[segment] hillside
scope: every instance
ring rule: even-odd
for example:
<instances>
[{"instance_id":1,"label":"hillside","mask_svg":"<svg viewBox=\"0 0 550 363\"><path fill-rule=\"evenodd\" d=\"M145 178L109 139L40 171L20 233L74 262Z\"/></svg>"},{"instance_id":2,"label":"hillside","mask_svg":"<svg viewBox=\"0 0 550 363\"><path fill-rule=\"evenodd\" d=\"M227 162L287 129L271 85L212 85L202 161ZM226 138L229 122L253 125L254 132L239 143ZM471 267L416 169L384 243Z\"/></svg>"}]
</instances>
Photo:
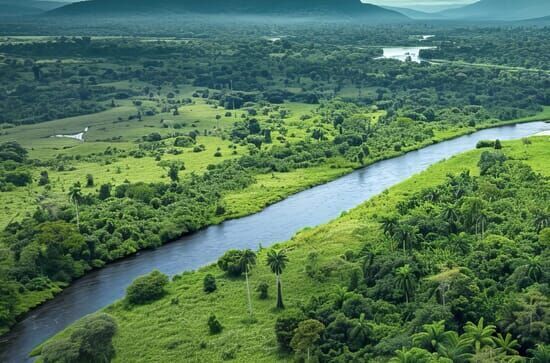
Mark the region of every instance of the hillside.
<instances>
[{"instance_id":1,"label":"hillside","mask_svg":"<svg viewBox=\"0 0 550 363\"><path fill-rule=\"evenodd\" d=\"M0 0L0 16L13 16L34 15L42 13L46 11L55 9L64 5L64 3L57 2L51 1L40 1L28 0L24 1L8 0Z\"/></svg>"},{"instance_id":2,"label":"hillside","mask_svg":"<svg viewBox=\"0 0 550 363\"><path fill-rule=\"evenodd\" d=\"M176 277L160 300L145 304L132 306L119 302L103 310L117 321L119 329L113 341L116 352L115 362L136 361L182 361L191 362L232 360L242 362L292 361L292 352L281 353L276 346L288 346L298 322L308 318L323 322L321 340L310 345L312 355L325 363L338 356L354 361L387 362L397 349L410 359L394 361L435 362L436 354L412 333L440 324L440 330L454 336L461 347L459 362L472 361L489 362L484 357L492 354L505 362L516 350L502 352L496 332L513 336L515 347L523 354L542 340L544 322L549 313L543 307L549 300L539 292L547 282L546 275L526 276L526 270L548 235L548 229L536 231L531 216L520 220L517 213L543 206L548 194L537 189L537 185L548 183L548 138L539 137L504 143L502 159L485 158L481 155L501 155L490 149L479 149L451 158L404 182L326 225L304 230L290 241L276 246L285 250L288 257L287 267L282 274L286 312L274 309L276 292L273 286L273 275L266 264L267 250L260 251L250 276L255 320L246 320L247 309L244 277L230 277L214 265ZM420 230L406 253L396 237L384 231L386 221L398 217L402 223L418 223ZM485 334L492 337L480 344L482 349L476 350L469 337L469 321L477 322L485 316ZM486 221L481 232L466 221L472 201L481 203ZM209 274L215 276L218 288L212 293L203 292L203 279ZM223 327L221 332L209 333L206 320L214 313ZM266 299L259 298L256 288L263 282L269 283L269 293ZM59 343L48 346L49 351L65 342L58 340L73 331L73 327L54 338ZM522 301L530 299L534 312L530 321ZM504 311L518 319L513 325L499 318ZM407 273L412 282L408 288L399 283L400 276ZM440 348L440 357L455 358L455 351ZM497 192L497 184L503 177L510 181ZM366 335L357 335L358 326L364 326ZM459 198L452 197L458 188L463 195ZM466 334L455 333L465 324ZM490 193L496 193L500 198L492 201ZM295 356L301 359L306 353L298 351ZM446 217L447 210L453 211L452 217ZM436 291L446 285L442 294Z\"/></svg>"},{"instance_id":3,"label":"hillside","mask_svg":"<svg viewBox=\"0 0 550 363\"><path fill-rule=\"evenodd\" d=\"M159 14L168 15L193 14L223 15L228 14L278 16L332 16L365 17L372 19L397 21L409 19L400 13L370 4L364 4L357 0L347 0L343 2L336 0L302 0L298 1L288 0L283 0L276 2L265 0L213 0L208 2L193 0L161 0L157 1L147 0L118 0L114 1L108 0L94 0L84 2L74 3L52 11L47 15L88 15L107 16Z\"/></svg>"},{"instance_id":4,"label":"hillside","mask_svg":"<svg viewBox=\"0 0 550 363\"><path fill-rule=\"evenodd\" d=\"M550 1L546 0L481 0L479 2L459 8L442 11L438 14L446 18L467 19L480 19L503 20L517 20L535 18L543 16L550 15Z\"/></svg>"},{"instance_id":5,"label":"hillside","mask_svg":"<svg viewBox=\"0 0 550 363\"><path fill-rule=\"evenodd\" d=\"M383 6L384 8L389 10L398 12L412 19L424 20L429 19L441 19L442 17L440 14L436 13L432 13L411 9L407 8L387 6Z\"/></svg>"}]
</instances>

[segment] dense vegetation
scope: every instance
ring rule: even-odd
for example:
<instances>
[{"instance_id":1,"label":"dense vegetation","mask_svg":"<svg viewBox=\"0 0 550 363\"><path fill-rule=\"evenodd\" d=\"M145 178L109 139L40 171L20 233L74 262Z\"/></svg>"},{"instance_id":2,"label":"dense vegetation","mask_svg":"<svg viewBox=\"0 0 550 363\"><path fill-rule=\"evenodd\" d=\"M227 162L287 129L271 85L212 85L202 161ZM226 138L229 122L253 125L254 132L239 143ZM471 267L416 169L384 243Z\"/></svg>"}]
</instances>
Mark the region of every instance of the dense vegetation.
<instances>
[{"instance_id":1,"label":"dense vegetation","mask_svg":"<svg viewBox=\"0 0 550 363\"><path fill-rule=\"evenodd\" d=\"M547 117L550 104L550 75L545 68L544 50L548 48L548 29L429 29L438 36L421 44L440 46L437 50L425 51L425 57L447 59L437 64L378 59L385 45L418 45L423 26L375 28L319 25L307 30L292 26L272 32L256 27L206 29L200 26L174 37L10 37L0 40L0 198L6 209L0 214L0 332L7 331L18 317L88 271L146 248L154 248L206 226L255 211L294 192L328 180L356 168L451 137L505 122L519 122ZM475 225L461 218L466 198L482 198L480 190L490 193L514 187L524 192L517 197L528 198L529 185L516 180L518 166L488 153L485 162L505 165L497 177L489 166L480 181L465 174L436 189L428 207L421 196L397 207L398 214L387 217L401 228L389 231L383 242L405 243L403 255L366 250L348 255L347 263L357 265L351 290L358 306L378 301L392 312L407 311L391 322L412 334L431 321L416 322L414 312L433 302L426 276L435 275L435 263L447 263L452 278L472 278L479 291L493 287L495 300L475 314L462 305L439 315L449 329L460 330L470 321L496 322L499 312L488 313L504 295L524 299L522 289L535 284L496 280L492 286L484 268L467 259L474 247L493 234L513 240L525 232L526 243L538 244L535 231L522 224L508 230L492 229L505 222L507 206L481 202L482 216L474 216ZM361 315L346 315L331 296L320 296L300 312L308 321L303 330L319 331L314 347L288 337L286 347L327 359L333 351L370 356L380 353L377 340L367 340L359 350L357 342L328 338L326 332L340 311L349 319L361 320ZM166 277L156 273L133 284L125 301L136 311L165 294ZM270 255L270 268L279 283L248 286L248 294L277 297L277 307L289 306L283 292L287 256L279 250ZM254 267L249 252L233 251L219 265L230 277L246 276ZM433 250L451 233L469 249L433 254ZM200 279L200 290L213 296L224 288L214 274ZM404 295L385 285L397 281L392 269L403 268L411 280L398 282L412 289ZM525 220L549 213L540 203L521 210ZM451 203L458 217L452 226L441 220L439 211ZM307 263L308 277L322 281L324 272L318 268L314 254ZM222 314L209 319L216 334L226 330ZM541 251L512 251L517 264ZM511 57L502 60L495 53L507 43ZM534 49L519 64L522 43ZM74 353L81 341L70 339L64 343ZM465 188L458 194L448 194L453 182ZM535 345L520 340L522 355ZM392 355L397 343L384 348L384 356ZM373 311L365 311L364 321L376 320ZM394 336L391 341L406 343L407 336ZM486 45L478 46L474 36L483 38ZM251 298L248 321L254 322ZM250 189L264 189L260 199ZM268 182L281 188L264 188ZM500 237L491 244L504 245ZM378 270L392 273L376 276ZM481 67L469 63L491 63ZM497 201L504 204L505 193Z\"/></svg>"},{"instance_id":2,"label":"dense vegetation","mask_svg":"<svg viewBox=\"0 0 550 363\"><path fill-rule=\"evenodd\" d=\"M176 276L166 289L166 295L150 305L128 307L124 301L106 309L122 326L113 342L120 361L159 358L169 360L186 355L192 360L274 361L278 360L319 361L465 362L522 361L526 356L533 362L546 362L548 358L548 302L549 173L546 161L548 139L543 137L503 145L501 150L482 148L439 164L325 226L303 231L291 241L254 254L250 251L229 251L216 264L195 272ZM203 291L202 277L216 280L218 288L213 291ZM267 292L275 274L277 281L272 294ZM150 339L142 337L143 330L156 332ZM176 333L183 328L189 334L184 338ZM73 327L60 336L71 334ZM146 343L148 349L136 349Z\"/></svg>"},{"instance_id":3,"label":"dense vegetation","mask_svg":"<svg viewBox=\"0 0 550 363\"><path fill-rule=\"evenodd\" d=\"M384 235L383 240L369 240L358 253L350 253L346 255L358 268L352 271L349 282L336 293L312 297L297 313L278 318L276 332L281 348L304 354L303 348L297 349L292 343L301 326L313 320L323 325L318 338L308 343L307 348L315 351L319 361L369 360L399 352L392 361L439 362L484 362L490 359L505 360L515 355L533 355L548 340L550 318L548 301L550 216L548 206L550 200L548 179L536 174L526 165L506 159L502 153L484 151L479 162L480 177L473 177L467 172L452 176L444 184L423 190L397 206L397 213L380 216L380 227ZM313 278L323 278L322 271L308 270Z\"/></svg>"}]
</instances>

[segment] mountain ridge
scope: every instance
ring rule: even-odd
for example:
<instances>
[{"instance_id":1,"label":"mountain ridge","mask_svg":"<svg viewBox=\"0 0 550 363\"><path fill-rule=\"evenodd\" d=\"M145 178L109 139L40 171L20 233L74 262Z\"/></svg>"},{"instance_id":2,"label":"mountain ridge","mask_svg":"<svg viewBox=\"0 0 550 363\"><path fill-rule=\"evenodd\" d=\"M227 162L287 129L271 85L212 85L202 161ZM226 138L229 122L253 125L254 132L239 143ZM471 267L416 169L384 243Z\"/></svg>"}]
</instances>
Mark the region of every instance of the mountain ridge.
<instances>
[{"instance_id":1,"label":"mountain ridge","mask_svg":"<svg viewBox=\"0 0 550 363\"><path fill-rule=\"evenodd\" d=\"M160 14L198 14L213 15L236 14L249 15L320 16L341 16L377 18L398 21L406 21L411 19L398 12L374 5L363 3L359 0L281 0L274 3L268 0L212 0L206 1L186 0L91 0L66 5L47 13L48 16L76 16L80 15L91 16L147 15Z\"/></svg>"},{"instance_id":2,"label":"mountain ridge","mask_svg":"<svg viewBox=\"0 0 550 363\"><path fill-rule=\"evenodd\" d=\"M436 14L448 19L474 19L479 20L483 19L492 20L520 20L534 18L538 18L550 15L550 0L545 0L479 0L481 1L458 8L445 10L437 13Z\"/></svg>"}]
</instances>

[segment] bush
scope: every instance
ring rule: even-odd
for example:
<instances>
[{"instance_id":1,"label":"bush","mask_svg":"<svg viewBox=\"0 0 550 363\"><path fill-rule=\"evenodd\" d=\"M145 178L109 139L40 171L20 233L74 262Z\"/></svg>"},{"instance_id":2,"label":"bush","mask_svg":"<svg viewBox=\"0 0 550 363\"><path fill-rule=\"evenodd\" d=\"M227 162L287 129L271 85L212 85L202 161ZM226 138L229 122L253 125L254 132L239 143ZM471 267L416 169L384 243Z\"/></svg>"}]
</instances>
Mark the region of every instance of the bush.
<instances>
[{"instance_id":1,"label":"bush","mask_svg":"<svg viewBox=\"0 0 550 363\"><path fill-rule=\"evenodd\" d=\"M256 291L259 292L259 298L263 300L267 299L268 297L268 291L269 285L264 281L262 281L257 287Z\"/></svg>"},{"instance_id":2,"label":"bush","mask_svg":"<svg viewBox=\"0 0 550 363\"><path fill-rule=\"evenodd\" d=\"M289 352L292 351L290 344L294 335L294 333L300 322L305 319L304 315L299 311L287 311L282 315L277 318L275 326L275 332L278 344L281 350Z\"/></svg>"},{"instance_id":3,"label":"bush","mask_svg":"<svg viewBox=\"0 0 550 363\"><path fill-rule=\"evenodd\" d=\"M128 287L126 297L127 302L131 304L142 304L159 299L161 297L165 294L165 287L169 281L167 276L158 271L154 271L149 274L138 278Z\"/></svg>"},{"instance_id":4,"label":"bush","mask_svg":"<svg viewBox=\"0 0 550 363\"><path fill-rule=\"evenodd\" d=\"M242 255L242 251L238 250L229 250L219 259L217 263L220 269L224 271L230 275L236 277L240 276L244 271L241 262Z\"/></svg>"},{"instance_id":5,"label":"bush","mask_svg":"<svg viewBox=\"0 0 550 363\"><path fill-rule=\"evenodd\" d=\"M215 277L211 274L207 274L204 279L203 282L203 288L205 292L209 293L214 292L217 288L216 281Z\"/></svg>"},{"instance_id":6,"label":"bush","mask_svg":"<svg viewBox=\"0 0 550 363\"><path fill-rule=\"evenodd\" d=\"M478 142L476 146L477 149L484 148L494 148L495 146L495 141L491 140L482 140Z\"/></svg>"},{"instance_id":7,"label":"bush","mask_svg":"<svg viewBox=\"0 0 550 363\"><path fill-rule=\"evenodd\" d=\"M209 332L213 335L221 333L223 329L223 327L217 318L214 314L213 314L209 316L208 321Z\"/></svg>"},{"instance_id":8,"label":"bush","mask_svg":"<svg viewBox=\"0 0 550 363\"><path fill-rule=\"evenodd\" d=\"M65 362L109 362L115 356L115 350L112 344L112 339L116 333L117 329L116 321L109 314L99 314L86 317L78 323L69 338L55 340L47 344L42 348L41 355L44 363Z\"/></svg>"}]
</instances>

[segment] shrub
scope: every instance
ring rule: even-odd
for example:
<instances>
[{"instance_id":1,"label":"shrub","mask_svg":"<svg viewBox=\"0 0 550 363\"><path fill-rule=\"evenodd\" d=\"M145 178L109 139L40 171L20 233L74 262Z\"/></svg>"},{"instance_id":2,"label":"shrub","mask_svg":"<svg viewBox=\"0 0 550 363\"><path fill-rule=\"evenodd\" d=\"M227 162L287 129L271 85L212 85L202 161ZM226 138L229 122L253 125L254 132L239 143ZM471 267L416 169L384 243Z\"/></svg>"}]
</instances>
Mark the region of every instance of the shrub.
<instances>
[{"instance_id":1,"label":"shrub","mask_svg":"<svg viewBox=\"0 0 550 363\"><path fill-rule=\"evenodd\" d=\"M214 314L213 314L209 316L208 321L209 332L213 335L221 333L223 329L223 327L217 318Z\"/></svg>"},{"instance_id":2,"label":"shrub","mask_svg":"<svg viewBox=\"0 0 550 363\"><path fill-rule=\"evenodd\" d=\"M126 300L131 304L142 304L159 299L161 297L165 294L165 287L168 283L168 277L160 272L158 271L154 271L149 274L138 278L127 288Z\"/></svg>"},{"instance_id":3,"label":"shrub","mask_svg":"<svg viewBox=\"0 0 550 363\"><path fill-rule=\"evenodd\" d=\"M241 262L242 255L242 251L233 249L228 251L219 259L217 263L220 269L224 271L230 275L236 277L241 275L244 271Z\"/></svg>"},{"instance_id":4,"label":"shrub","mask_svg":"<svg viewBox=\"0 0 550 363\"><path fill-rule=\"evenodd\" d=\"M42 348L41 357L45 363L64 362L109 362L115 356L115 350L112 344L112 339L116 333L117 329L116 321L109 314L99 314L86 317L78 323L69 338L55 340L47 344Z\"/></svg>"},{"instance_id":5,"label":"shrub","mask_svg":"<svg viewBox=\"0 0 550 363\"><path fill-rule=\"evenodd\" d=\"M278 344L281 350L290 352L292 349L290 345L295 332L300 322L306 319L300 311L293 311L291 310L286 312L282 315L277 318L275 326L275 332Z\"/></svg>"},{"instance_id":6,"label":"shrub","mask_svg":"<svg viewBox=\"0 0 550 363\"><path fill-rule=\"evenodd\" d=\"M481 140L477 143L476 147L477 149L484 148L491 148L495 147L495 141L491 140Z\"/></svg>"},{"instance_id":7,"label":"shrub","mask_svg":"<svg viewBox=\"0 0 550 363\"><path fill-rule=\"evenodd\" d=\"M268 291L269 285L264 281L262 281L257 287L256 291L259 292L259 298L263 300L267 299L268 297Z\"/></svg>"},{"instance_id":8,"label":"shrub","mask_svg":"<svg viewBox=\"0 0 550 363\"><path fill-rule=\"evenodd\" d=\"M203 282L203 288L205 292L209 293L214 292L217 288L216 281L215 277L211 274L207 274L204 279Z\"/></svg>"}]
</instances>

